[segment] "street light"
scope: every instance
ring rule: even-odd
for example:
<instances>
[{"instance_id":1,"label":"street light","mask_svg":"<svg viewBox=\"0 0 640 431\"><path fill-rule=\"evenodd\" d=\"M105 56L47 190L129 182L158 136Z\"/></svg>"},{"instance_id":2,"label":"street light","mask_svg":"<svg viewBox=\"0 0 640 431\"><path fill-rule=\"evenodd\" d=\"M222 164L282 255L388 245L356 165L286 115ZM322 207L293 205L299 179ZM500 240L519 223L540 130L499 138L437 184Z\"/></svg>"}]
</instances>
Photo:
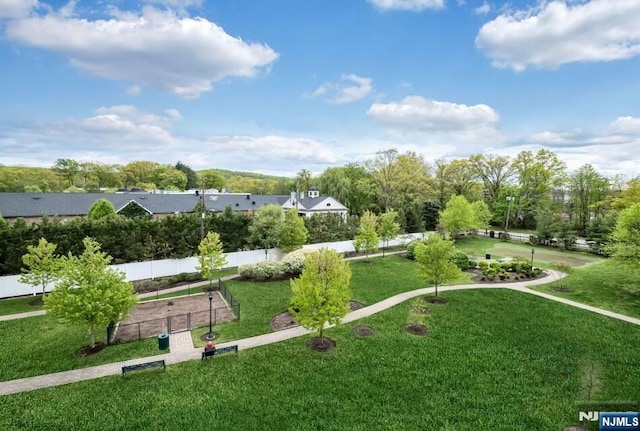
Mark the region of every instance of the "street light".
<instances>
[{"instance_id":1,"label":"street light","mask_svg":"<svg viewBox=\"0 0 640 431\"><path fill-rule=\"evenodd\" d=\"M533 267L534 255L535 250L532 247L531 252L531 271L533 271Z\"/></svg>"},{"instance_id":2,"label":"street light","mask_svg":"<svg viewBox=\"0 0 640 431\"><path fill-rule=\"evenodd\" d=\"M210 305L209 314L209 330L208 334L206 338L207 340L211 340L215 337L213 337L212 328L212 301L214 294L213 290L209 290L208 293L208 297Z\"/></svg>"}]
</instances>

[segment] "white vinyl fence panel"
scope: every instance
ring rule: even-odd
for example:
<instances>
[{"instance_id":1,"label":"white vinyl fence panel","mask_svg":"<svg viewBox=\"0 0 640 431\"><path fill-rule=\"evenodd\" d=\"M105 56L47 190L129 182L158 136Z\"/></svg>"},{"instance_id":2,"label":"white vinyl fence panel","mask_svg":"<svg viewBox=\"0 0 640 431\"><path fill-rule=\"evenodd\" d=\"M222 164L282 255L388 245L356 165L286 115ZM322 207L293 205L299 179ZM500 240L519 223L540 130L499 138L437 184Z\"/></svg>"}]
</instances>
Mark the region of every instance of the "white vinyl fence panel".
<instances>
[{"instance_id":1,"label":"white vinyl fence panel","mask_svg":"<svg viewBox=\"0 0 640 431\"><path fill-rule=\"evenodd\" d=\"M141 280L174 275L182 273L190 273L197 272L198 261L196 256L182 259L169 259L112 265L113 268L123 271L129 281ZM29 295L34 295L42 291L41 287L35 288L29 285L20 283L18 275L0 277L0 298L5 298ZM255 263L265 260L265 250L253 250L227 253L227 263L223 268L230 268L242 265ZM353 252L353 240L328 243L310 244L304 246L305 249L314 250L324 247L335 250L340 253ZM389 246L402 245L407 243L413 239L421 239L424 235L420 233L400 236L393 240L389 241ZM268 249L266 255L267 260L277 260L281 258L282 254L279 249ZM51 291L54 286L53 282L47 288L47 292Z\"/></svg>"}]
</instances>

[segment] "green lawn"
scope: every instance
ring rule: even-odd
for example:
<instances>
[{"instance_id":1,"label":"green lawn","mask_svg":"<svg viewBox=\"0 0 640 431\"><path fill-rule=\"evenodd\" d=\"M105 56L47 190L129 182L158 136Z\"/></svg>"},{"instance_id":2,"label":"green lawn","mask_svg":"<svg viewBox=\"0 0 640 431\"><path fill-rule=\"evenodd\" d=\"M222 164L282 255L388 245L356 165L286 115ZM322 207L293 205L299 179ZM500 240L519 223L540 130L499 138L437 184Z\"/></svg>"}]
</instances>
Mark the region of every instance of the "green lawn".
<instances>
[{"instance_id":1,"label":"green lawn","mask_svg":"<svg viewBox=\"0 0 640 431\"><path fill-rule=\"evenodd\" d=\"M218 334L216 339L220 342L243 338L268 333L273 331L269 325L272 318L288 309L291 293L289 281L257 282L231 280L224 282L241 305L241 320L217 325L213 330ZM397 255L373 258L368 263L362 260L349 261L352 272L352 299L368 306L399 293L429 286L428 284L420 280L416 271L416 265L413 261ZM204 342L200 340L200 336L208 331L208 327L192 330L195 346L204 346ZM471 282L469 274L463 274L460 278L448 284L466 284Z\"/></svg>"},{"instance_id":2,"label":"green lawn","mask_svg":"<svg viewBox=\"0 0 640 431\"><path fill-rule=\"evenodd\" d=\"M575 269L567 278L544 285L536 287L537 290L623 314L635 317L640 317L640 268L630 268L621 266L611 259L598 264ZM552 288L561 286L570 288L573 292L569 293L558 292Z\"/></svg>"},{"instance_id":3,"label":"green lawn","mask_svg":"<svg viewBox=\"0 0 640 431\"><path fill-rule=\"evenodd\" d=\"M443 293L449 304L431 307L433 313L424 318L431 331L427 337L412 336L401 329L410 317L410 301L361 321L327 330L327 334L337 342L337 350L322 354L308 351L305 337L202 362L193 361L159 370L132 374L125 379L116 376L0 398L0 430L44 429L51 430L114 429L208 430L213 429L278 430L559 430L578 421L575 402L587 398L586 382L595 382L591 400L640 400L640 356L636 354L640 339L640 327L518 292L499 289ZM355 324L367 324L376 329L375 336L357 339L351 331Z\"/></svg>"},{"instance_id":4,"label":"green lawn","mask_svg":"<svg viewBox=\"0 0 640 431\"><path fill-rule=\"evenodd\" d=\"M32 305L29 303L42 297L40 296L29 296L25 297L21 297L17 298L5 299L0 300L0 315L7 315L35 311L43 309L43 305Z\"/></svg>"},{"instance_id":5,"label":"green lawn","mask_svg":"<svg viewBox=\"0 0 640 431\"><path fill-rule=\"evenodd\" d=\"M127 343L110 346L95 355L82 359L75 357L75 351L89 343L88 333L85 329L63 325L50 316L45 315L21 319L0 322L0 332L2 339L0 346L0 356L2 360L0 368L0 381L4 381L85 367L134 358L158 354L157 340L154 338L138 342ZM97 341L103 341L107 334L101 333L97 335Z\"/></svg>"},{"instance_id":6,"label":"green lawn","mask_svg":"<svg viewBox=\"0 0 640 431\"><path fill-rule=\"evenodd\" d=\"M456 247L462 251L468 254L485 258L485 253L490 253L493 259L507 257L521 256L527 259L531 259L531 250L534 249L534 265L538 266L547 267L553 264L563 263L573 267L577 267L585 265L589 263L603 261L604 259L595 255L586 252L557 250L544 247L538 247L527 244L515 242L504 242L499 240L480 237L476 238L463 238L456 240Z\"/></svg>"}]
</instances>

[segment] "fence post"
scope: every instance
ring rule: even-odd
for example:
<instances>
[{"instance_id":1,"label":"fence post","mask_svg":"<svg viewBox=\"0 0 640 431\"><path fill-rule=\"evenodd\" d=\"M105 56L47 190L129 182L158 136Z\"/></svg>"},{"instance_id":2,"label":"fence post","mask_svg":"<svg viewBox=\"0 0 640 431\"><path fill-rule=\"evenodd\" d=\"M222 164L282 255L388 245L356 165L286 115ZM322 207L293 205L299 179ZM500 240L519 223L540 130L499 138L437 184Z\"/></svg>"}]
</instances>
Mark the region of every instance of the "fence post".
<instances>
[{"instance_id":1,"label":"fence post","mask_svg":"<svg viewBox=\"0 0 640 431\"><path fill-rule=\"evenodd\" d=\"M137 325L138 327L138 341L142 340L141 339L141 334L140 323L139 321Z\"/></svg>"}]
</instances>

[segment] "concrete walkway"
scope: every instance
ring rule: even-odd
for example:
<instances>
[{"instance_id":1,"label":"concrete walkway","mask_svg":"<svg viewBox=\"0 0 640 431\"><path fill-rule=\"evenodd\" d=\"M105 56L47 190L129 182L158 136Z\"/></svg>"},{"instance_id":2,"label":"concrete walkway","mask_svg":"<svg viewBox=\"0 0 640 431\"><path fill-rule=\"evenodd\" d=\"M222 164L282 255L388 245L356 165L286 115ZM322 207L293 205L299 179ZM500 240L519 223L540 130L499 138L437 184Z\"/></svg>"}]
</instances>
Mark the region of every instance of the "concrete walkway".
<instances>
[{"instance_id":1,"label":"concrete walkway","mask_svg":"<svg viewBox=\"0 0 640 431\"><path fill-rule=\"evenodd\" d=\"M46 310L38 310L36 311L26 312L14 314L6 315L1 315L0 317L0 321L5 321L25 318L43 315L46 314Z\"/></svg>"},{"instance_id":2,"label":"concrete walkway","mask_svg":"<svg viewBox=\"0 0 640 431\"><path fill-rule=\"evenodd\" d=\"M102 365L57 373L9 381L0 383L0 395L6 395L56 386L113 375L120 375L122 366L164 359L167 364L174 364L200 358L202 349L188 346L188 342L192 342L190 332L171 334L171 353ZM534 295L640 326L640 319L634 318L532 290L527 287L546 283L563 277L566 275L555 271L549 271L549 275L540 279L523 282L499 284L480 284L445 286L439 288L440 292L459 290L484 289L509 289ZM401 293L369 306L349 313L341 322L348 323L380 312L413 298L434 293L435 289L431 287ZM239 351L274 343L306 335L309 331L300 326L284 330L219 344L216 347L226 347L232 345L238 345Z\"/></svg>"}]
</instances>

